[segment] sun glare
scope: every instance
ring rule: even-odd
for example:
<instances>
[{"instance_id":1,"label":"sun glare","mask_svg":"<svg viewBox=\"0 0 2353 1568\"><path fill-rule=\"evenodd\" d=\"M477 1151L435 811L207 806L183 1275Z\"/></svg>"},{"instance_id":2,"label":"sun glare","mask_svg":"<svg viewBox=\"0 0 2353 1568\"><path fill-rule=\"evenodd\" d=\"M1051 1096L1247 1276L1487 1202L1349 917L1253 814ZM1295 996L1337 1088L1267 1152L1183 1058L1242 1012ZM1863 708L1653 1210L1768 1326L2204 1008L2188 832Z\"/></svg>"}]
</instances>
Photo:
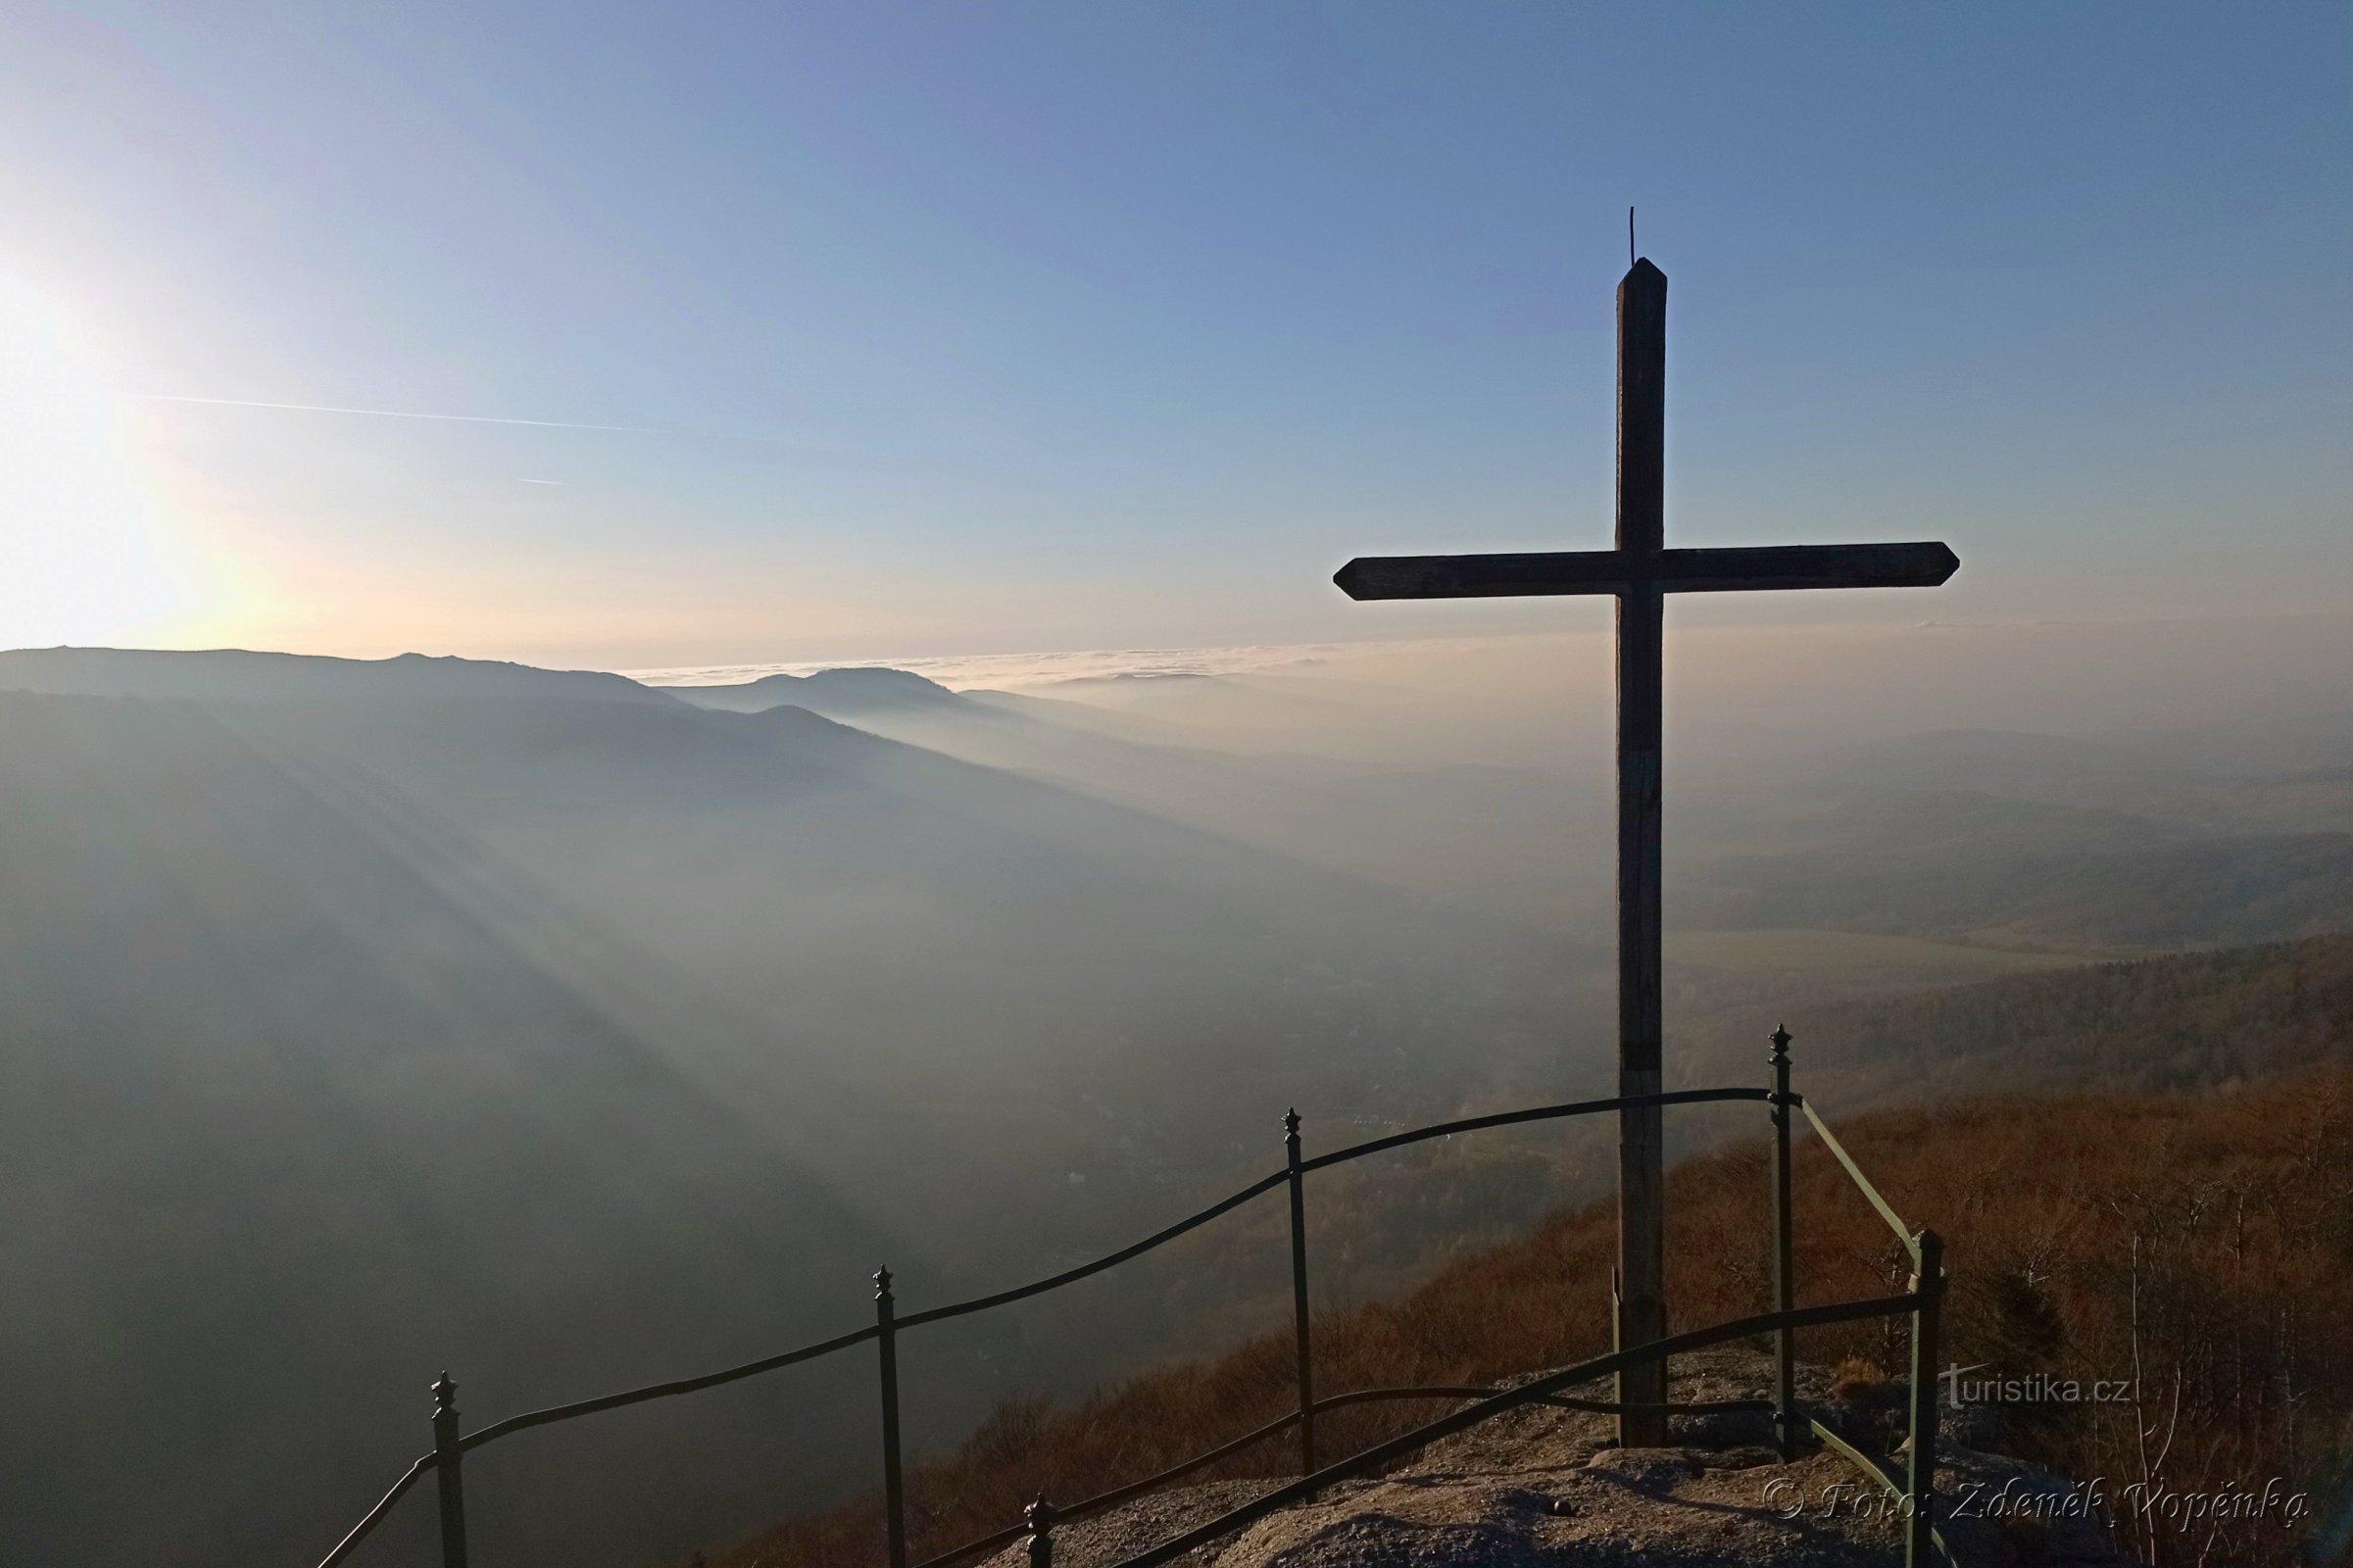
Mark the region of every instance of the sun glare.
<instances>
[{"instance_id":1,"label":"sun glare","mask_svg":"<svg viewBox=\"0 0 2353 1568\"><path fill-rule=\"evenodd\" d=\"M64 311L18 280L0 277L0 534L6 540L7 568L0 575L0 648L152 640L194 606L187 585L162 547L150 499L143 492L124 444L121 408L83 335Z\"/></svg>"}]
</instances>

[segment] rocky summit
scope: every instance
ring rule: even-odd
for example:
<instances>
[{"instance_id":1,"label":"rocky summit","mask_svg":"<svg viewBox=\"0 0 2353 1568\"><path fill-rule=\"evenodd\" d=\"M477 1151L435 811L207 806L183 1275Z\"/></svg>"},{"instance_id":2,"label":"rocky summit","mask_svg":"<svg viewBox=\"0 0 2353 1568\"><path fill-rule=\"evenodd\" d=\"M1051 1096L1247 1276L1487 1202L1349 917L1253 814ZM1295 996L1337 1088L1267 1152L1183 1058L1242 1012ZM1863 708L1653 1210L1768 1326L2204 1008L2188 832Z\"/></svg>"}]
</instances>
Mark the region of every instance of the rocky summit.
<instances>
[{"instance_id":1,"label":"rocky summit","mask_svg":"<svg viewBox=\"0 0 2353 1568\"><path fill-rule=\"evenodd\" d=\"M1184 1568L1889 1568L1903 1560L1898 1503L1830 1450L1782 1461L1764 1416L1710 1414L1675 1418L1669 1447L1618 1448L1606 1416L1541 1406L1512 1413L1429 1447L1415 1460L1383 1476L1337 1483L1321 1494L1201 1546L1180 1560ZM1994 1424L1962 1410L1939 1453L1940 1533L1955 1562L1970 1568L2092 1568L2126 1564L2083 1488L2034 1464L1970 1446L1996 1440ZM1107 1568L1262 1494L1265 1480L1220 1482L1164 1492L1054 1531L1054 1568ZM1808 1414L1867 1446L1889 1430L1887 1391L1842 1387L1834 1395L1830 1374L1803 1367L1798 1386ZM1679 1361L1670 1397L1681 1403L1761 1398L1769 1392L1770 1362L1742 1351ZM1030 1560L1024 1544L992 1558L989 1568L1020 1568ZM1605 1384L1575 1390L1583 1397L1607 1398Z\"/></svg>"}]
</instances>

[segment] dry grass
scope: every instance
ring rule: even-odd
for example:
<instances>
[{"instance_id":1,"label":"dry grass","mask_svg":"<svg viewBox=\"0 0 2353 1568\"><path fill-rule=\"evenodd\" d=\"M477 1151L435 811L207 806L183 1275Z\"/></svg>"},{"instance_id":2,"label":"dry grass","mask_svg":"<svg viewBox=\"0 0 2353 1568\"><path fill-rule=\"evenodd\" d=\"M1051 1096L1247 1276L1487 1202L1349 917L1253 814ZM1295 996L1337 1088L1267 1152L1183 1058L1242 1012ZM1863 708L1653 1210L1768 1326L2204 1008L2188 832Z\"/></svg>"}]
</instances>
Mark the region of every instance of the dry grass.
<instances>
[{"instance_id":1,"label":"dry grass","mask_svg":"<svg viewBox=\"0 0 2353 1568\"><path fill-rule=\"evenodd\" d=\"M1953 1360L2083 1381L2137 1378L2136 1401L2025 1411L2013 1430L2020 1446L2081 1477L2105 1476L2111 1494L2151 1476L2184 1492L2280 1477L2316 1489L2341 1460L2353 1398L2353 1319L2340 1308L2353 1285L2353 1070L2317 1068L2227 1094L2073 1096L1883 1111L1840 1126L1840 1136L1903 1215L1944 1232L1955 1282L1946 1334ZM908 1486L918 1558L1010 1524L1032 1494L1074 1500L1173 1464L1281 1415L1290 1401L1289 1340L1270 1336L1220 1356L1140 1377L1070 1408L1027 1400L1004 1405L958 1448L913 1467ZM1404 1298L1324 1316L1316 1324L1318 1389L1490 1381L1603 1352L1615 1227L1607 1204L1559 1213L1521 1239L1463 1260ZM1751 1142L1679 1166L1670 1180L1670 1295L1677 1324L1688 1328L1768 1307L1764 1147ZM1824 1301L1899 1290L1907 1268L1896 1241L1811 1139L1801 1139L1797 1166L1800 1301ZM879 1503L870 1497L793 1517L709 1555L713 1568L860 1568L878 1560ZM2133 1543L2160 1562L2288 1562L2287 1538L2275 1519L2230 1525L2213 1541L2127 1521ZM1809 1333L1801 1353L1863 1378L1905 1364L1904 1327L1892 1320ZM1358 1406L1324 1419L1323 1451L1338 1454L1430 1415L1430 1406ZM1295 1448L1280 1437L1221 1466L1222 1475L1286 1474Z\"/></svg>"}]
</instances>

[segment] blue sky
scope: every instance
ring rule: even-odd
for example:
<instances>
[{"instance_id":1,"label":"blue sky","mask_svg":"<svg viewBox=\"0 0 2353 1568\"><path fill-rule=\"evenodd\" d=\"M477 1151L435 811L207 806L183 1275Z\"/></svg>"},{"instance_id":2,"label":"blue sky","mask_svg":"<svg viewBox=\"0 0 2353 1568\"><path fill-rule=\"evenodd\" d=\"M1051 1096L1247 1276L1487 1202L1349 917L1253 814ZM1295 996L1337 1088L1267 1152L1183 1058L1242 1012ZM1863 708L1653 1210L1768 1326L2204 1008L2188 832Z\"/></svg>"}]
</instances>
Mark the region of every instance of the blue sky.
<instances>
[{"instance_id":1,"label":"blue sky","mask_svg":"<svg viewBox=\"0 0 2353 1568\"><path fill-rule=\"evenodd\" d=\"M2344 7L1438 5L14 6L0 74L0 266L17 304L14 408L56 409L59 364L108 422L102 527L75 513L97 460L12 494L46 585L0 598L0 641L238 642L371 655L409 648L625 665L1529 629L1593 613L1559 606L1349 607L1327 584L1339 561L1360 552L1601 546L1609 534L1611 291L1625 265L1625 207L1671 281L1670 541L1947 537L1966 567L1940 594L1708 603L1695 618L2159 615L2334 609L2351 591L2353 12ZM130 393L623 426L598 431L137 400Z\"/></svg>"}]
</instances>

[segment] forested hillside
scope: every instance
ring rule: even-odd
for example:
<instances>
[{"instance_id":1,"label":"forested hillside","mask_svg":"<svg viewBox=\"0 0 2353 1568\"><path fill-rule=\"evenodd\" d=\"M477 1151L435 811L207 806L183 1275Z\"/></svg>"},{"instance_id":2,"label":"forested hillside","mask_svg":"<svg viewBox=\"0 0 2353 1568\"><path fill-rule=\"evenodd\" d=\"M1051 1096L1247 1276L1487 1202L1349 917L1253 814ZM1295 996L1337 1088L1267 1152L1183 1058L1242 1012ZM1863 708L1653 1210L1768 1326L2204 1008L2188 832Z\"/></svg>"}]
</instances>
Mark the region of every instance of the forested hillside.
<instances>
[{"instance_id":1,"label":"forested hillside","mask_svg":"<svg viewBox=\"0 0 2353 1568\"><path fill-rule=\"evenodd\" d=\"M2353 1339L2335 1308L2353 1274L2353 935L2023 976L1796 1014L1798 1081L1906 1218L1946 1234L1957 1293L1948 1361L2085 1380L2140 1377L2140 1407L2011 1408L2004 1417L2013 1445L2077 1475L2142 1480L2134 1418L2195 1435L2167 1459L2163 1482L2182 1492L2260 1472L2323 1486L2344 1451L2335 1424L2353 1415ZM1543 1217L1559 1194L1606 1191L1606 1128L1593 1123L1453 1139L1318 1174L1310 1184L1311 1255L1321 1303L1316 1333L1319 1389L1485 1382L1606 1349L1615 1210L1603 1200ZM1213 1446L1280 1414L1291 1390L1280 1269L1284 1218L1271 1199L1216 1226L1160 1277L1196 1323L1244 1348L1172 1366L1068 1405L1017 1399L922 1471L910 1494L930 1550L1003 1527L1030 1494L1079 1498ZM1691 1326L1768 1307L1763 1147L1737 1114L1684 1113L1686 1141L1732 1135L1672 1173L1670 1212L1675 1321ZM1800 1143L1801 1302L1879 1293L1902 1277L1892 1238L1816 1145ZM709 1557L713 1568L746 1568L765 1558L849 1566L870 1561L879 1519L872 1499L789 1520ZM1683 1042L1688 1082L1762 1081L1767 1024ZM1902 1345L1889 1329L1870 1326L1809 1333L1803 1353L1866 1379L1901 1372ZM2216 1543L2207 1561L2288 1562L2286 1539L2252 1527ZM1331 1428L1358 1445L1428 1412L1358 1406ZM1291 1450L1271 1441L1219 1473L1280 1475ZM1210 1283L1258 1280L1243 1304ZM1309 1118L1310 1138L1348 1139Z\"/></svg>"},{"instance_id":2,"label":"forested hillside","mask_svg":"<svg viewBox=\"0 0 2353 1568\"><path fill-rule=\"evenodd\" d=\"M1763 1036L1786 1021L1803 1080L1846 1107L1908 1099L2089 1088L2182 1089L2217 1087L2317 1061L2353 1062L2353 935L2330 935L2294 942L2097 964L1864 1002L1789 1003L1779 998L1726 1010L1686 1032L1669 1054L1685 1082L1753 1079L1760 1069Z\"/></svg>"},{"instance_id":3,"label":"forested hillside","mask_svg":"<svg viewBox=\"0 0 2353 1568\"><path fill-rule=\"evenodd\" d=\"M1718 845L1670 862L1668 900L1682 923L1699 926L1818 926L2096 952L2250 943L2353 927L2353 831L2333 829L2219 829L2111 809L1944 789L1893 790L1830 788L1804 806L1771 803L1715 836Z\"/></svg>"},{"instance_id":4,"label":"forested hillside","mask_svg":"<svg viewBox=\"0 0 2353 1568\"><path fill-rule=\"evenodd\" d=\"M2098 964L1854 1001L1804 1001L1780 995L1712 1012L1669 1036L1665 1054L1674 1087L1766 1083L1769 1034L1786 1022L1799 1088L1841 1115L1902 1104L1937 1104L2006 1094L2225 1089L2312 1064L2353 1065L2353 935ZM1355 1303L1403 1294L1446 1261L1518 1234L1560 1203L1604 1196L1614 1179L1610 1127L1597 1120L1510 1130L1416 1148L1325 1174L1310 1219L1327 1298ZM1165 1287L1188 1300L1203 1277L1240 1277L1250 1259L1279 1250L1281 1216L1270 1212L1236 1224L1210 1269L1197 1262ZM1669 1151L1696 1154L1747 1134L1755 1124L1748 1107L1688 1110L1668 1117ZM1353 1140L1312 1102L1305 1105L1310 1152ZM1610 1091L1596 1080L1574 1092L1598 1096ZM1190 1307L1194 1317L1212 1312L1205 1299Z\"/></svg>"}]
</instances>

